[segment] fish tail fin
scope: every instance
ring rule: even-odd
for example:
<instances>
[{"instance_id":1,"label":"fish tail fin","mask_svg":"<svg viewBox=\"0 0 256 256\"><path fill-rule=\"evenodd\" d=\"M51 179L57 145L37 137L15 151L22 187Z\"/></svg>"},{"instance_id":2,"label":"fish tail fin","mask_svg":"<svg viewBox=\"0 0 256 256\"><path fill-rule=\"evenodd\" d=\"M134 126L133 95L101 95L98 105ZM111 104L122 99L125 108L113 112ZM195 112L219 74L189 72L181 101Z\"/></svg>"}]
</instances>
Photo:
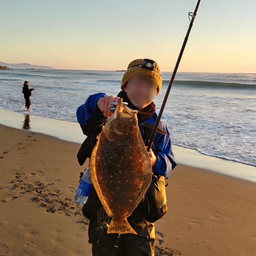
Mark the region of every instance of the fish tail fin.
<instances>
[{"instance_id":1,"label":"fish tail fin","mask_svg":"<svg viewBox=\"0 0 256 256\"><path fill-rule=\"evenodd\" d=\"M126 218L119 220L119 221L114 218L113 218L108 228L108 229L107 233L109 234L113 233L122 234L128 234L128 233L137 235L137 233L135 231L128 222Z\"/></svg>"}]
</instances>

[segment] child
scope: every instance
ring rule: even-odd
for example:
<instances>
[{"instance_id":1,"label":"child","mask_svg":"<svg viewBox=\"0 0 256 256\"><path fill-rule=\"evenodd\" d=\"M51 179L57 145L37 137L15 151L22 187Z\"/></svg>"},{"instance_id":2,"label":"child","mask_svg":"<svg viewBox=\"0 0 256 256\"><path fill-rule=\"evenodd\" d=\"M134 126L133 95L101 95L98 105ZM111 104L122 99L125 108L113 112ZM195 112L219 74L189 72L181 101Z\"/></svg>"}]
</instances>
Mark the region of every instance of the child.
<instances>
[{"instance_id":1,"label":"child","mask_svg":"<svg viewBox=\"0 0 256 256\"><path fill-rule=\"evenodd\" d=\"M147 141L158 116L155 112L155 105L153 101L160 92L162 85L162 79L160 69L155 61L148 59L136 59L130 63L123 77L121 87L121 92L116 96L100 93L92 95L88 98L84 105L80 106L77 111L77 117L83 131L87 138L83 144L78 154L78 162L82 165L87 157L89 157L97 140L96 138L105 122L107 118L114 113L110 110L113 105L121 97L124 101L128 103L128 107L138 110L138 122L142 137L146 145ZM94 189L93 188L87 202L83 208L84 215L90 220L89 231L89 242L92 243L92 250L93 256L102 256L100 255L110 256L112 252L117 238L117 234L107 234L107 225L104 225L109 222L109 218L106 214L102 206ZM154 224L146 220L142 210L140 203L128 220L131 225L137 233L137 235L131 234L121 235L119 243L119 247L116 255L131 256L154 255L155 241L155 233ZM154 174L169 177L176 164L172 149L170 134L166 126L160 122L154 141L152 149L148 152L151 160L152 170Z\"/></svg>"}]
</instances>

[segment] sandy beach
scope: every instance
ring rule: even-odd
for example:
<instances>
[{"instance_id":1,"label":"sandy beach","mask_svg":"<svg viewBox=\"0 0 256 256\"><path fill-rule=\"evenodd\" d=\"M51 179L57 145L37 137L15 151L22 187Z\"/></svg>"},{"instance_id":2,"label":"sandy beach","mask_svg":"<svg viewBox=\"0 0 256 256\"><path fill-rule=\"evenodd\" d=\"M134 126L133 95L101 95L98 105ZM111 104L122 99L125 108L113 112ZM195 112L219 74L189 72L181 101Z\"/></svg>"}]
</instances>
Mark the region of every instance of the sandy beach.
<instances>
[{"instance_id":1,"label":"sandy beach","mask_svg":"<svg viewBox=\"0 0 256 256\"><path fill-rule=\"evenodd\" d=\"M80 145L75 143L63 141L46 135L15 129L0 125L1 138L0 143L0 217L0 255L91 255L91 247L88 243L87 231L88 222L81 213L81 206L75 204L73 199L78 185L79 173L86 167L80 167L75 158ZM156 223L156 255L215 256L251 256L256 255L256 184L251 182L180 164L175 170L168 181L168 194L169 210L166 216Z\"/></svg>"}]
</instances>

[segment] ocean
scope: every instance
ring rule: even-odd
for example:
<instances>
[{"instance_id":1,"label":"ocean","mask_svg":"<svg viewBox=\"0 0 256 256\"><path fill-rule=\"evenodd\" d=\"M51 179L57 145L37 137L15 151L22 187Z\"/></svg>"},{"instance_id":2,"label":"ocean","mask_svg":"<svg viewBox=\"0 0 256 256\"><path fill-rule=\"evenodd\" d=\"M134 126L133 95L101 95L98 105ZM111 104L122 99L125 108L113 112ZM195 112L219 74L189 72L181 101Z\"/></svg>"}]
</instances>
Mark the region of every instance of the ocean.
<instances>
[{"instance_id":1,"label":"ocean","mask_svg":"<svg viewBox=\"0 0 256 256\"><path fill-rule=\"evenodd\" d=\"M241 163L252 166L256 166L256 74L226 74L204 73L178 73L167 103L162 120L168 127L171 134L173 144L179 146L195 150L202 154ZM104 92L109 95L117 95L120 90L121 80L124 72L108 71L91 71L57 70L16 69L12 71L0 70L0 107L15 112L24 113L24 100L22 92L24 80L30 81L30 88L36 88L33 92L31 110L29 114L63 121L76 122L76 109L85 102L88 96L100 92ZM155 100L158 112L172 73L163 72L163 87L161 93Z\"/></svg>"}]
</instances>

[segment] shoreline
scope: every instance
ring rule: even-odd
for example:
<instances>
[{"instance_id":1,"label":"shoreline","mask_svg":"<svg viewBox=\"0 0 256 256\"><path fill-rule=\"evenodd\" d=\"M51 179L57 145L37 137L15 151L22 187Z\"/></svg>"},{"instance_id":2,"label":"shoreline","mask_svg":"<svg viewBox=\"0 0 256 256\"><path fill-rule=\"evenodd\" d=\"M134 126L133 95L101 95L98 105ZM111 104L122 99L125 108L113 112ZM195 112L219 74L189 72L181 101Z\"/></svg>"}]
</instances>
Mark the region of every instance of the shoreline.
<instances>
[{"instance_id":1,"label":"shoreline","mask_svg":"<svg viewBox=\"0 0 256 256\"><path fill-rule=\"evenodd\" d=\"M33 112L25 111L20 113L7 110L0 107L0 115L1 117L0 124L17 129L30 131L43 134L57 138L65 141L77 143L81 145L85 138L85 137L78 123L58 120L33 115ZM256 183L256 167L237 162L236 162L202 154L195 150L173 145L173 149L175 157L178 163L189 166L199 168L242 179Z\"/></svg>"},{"instance_id":2,"label":"shoreline","mask_svg":"<svg viewBox=\"0 0 256 256\"><path fill-rule=\"evenodd\" d=\"M80 167L75 156L80 146L76 143L68 142L51 136L0 125L1 140L0 147L0 161L1 165L0 178L0 238L0 250L3 255L91 255L91 246L88 242L88 222L81 213L81 205L76 205L74 201L75 192L78 186L79 173L84 170L85 166ZM255 183L198 168L179 164L173 172L167 182L168 213L155 223L156 229L156 255L178 256L226 256L255 255L256 209L256 188Z\"/></svg>"}]
</instances>

